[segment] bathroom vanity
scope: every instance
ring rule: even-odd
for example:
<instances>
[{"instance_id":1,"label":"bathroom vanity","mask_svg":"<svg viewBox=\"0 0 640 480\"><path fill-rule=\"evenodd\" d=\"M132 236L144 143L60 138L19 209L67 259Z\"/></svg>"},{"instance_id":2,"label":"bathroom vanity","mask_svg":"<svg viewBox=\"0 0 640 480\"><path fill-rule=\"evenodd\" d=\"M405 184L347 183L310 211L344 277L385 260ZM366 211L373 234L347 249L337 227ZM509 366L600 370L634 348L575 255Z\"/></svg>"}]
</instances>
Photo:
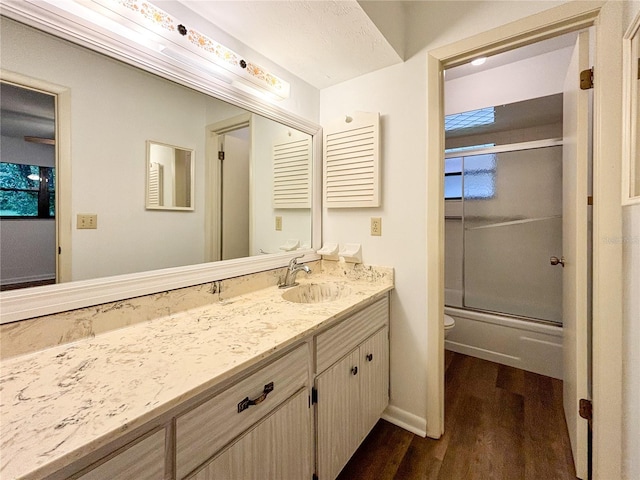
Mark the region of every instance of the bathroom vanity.
<instances>
[{"instance_id":1,"label":"bathroom vanity","mask_svg":"<svg viewBox=\"0 0 640 480\"><path fill-rule=\"evenodd\" d=\"M2 456L0 470L1 478L155 479L310 478L315 474L322 480L335 478L387 406L389 393L389 355L388 350L389 292L393 287L393 269L320 262L312 266L313 274L300 279L300 285L284 291L274 285L230 297L210 292L212 303L150 320L70 343L7 359L2 362Z\"/></svg>"}]
</instances>

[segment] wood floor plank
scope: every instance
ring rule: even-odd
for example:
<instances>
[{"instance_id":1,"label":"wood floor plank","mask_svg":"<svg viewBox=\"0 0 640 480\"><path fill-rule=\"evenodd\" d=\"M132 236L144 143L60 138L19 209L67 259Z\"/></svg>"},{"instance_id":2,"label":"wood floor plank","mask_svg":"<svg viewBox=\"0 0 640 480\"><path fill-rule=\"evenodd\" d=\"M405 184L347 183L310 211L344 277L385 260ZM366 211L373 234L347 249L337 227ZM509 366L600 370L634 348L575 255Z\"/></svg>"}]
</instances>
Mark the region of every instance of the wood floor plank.
<instances>
[{"instance_id":1,"label":"wood floor plank","mask_svg":"<svg viewBox=\"0 0 640 480\"><path fill-rule=\"evenodd\" d=\"M421 438L382 420L376 426L339 476L339 480L436 480L488 480L555 480L576 479L562 403L562 381L456 353L450 352L446 358L445 397L445 434L438 440Z\"/></svg>"},{"instance_id":2,"label":"wood floor plank","mask_svg":"<svg viewBox=\"0 0 640 480\"><path fill-rule=\"evenodd\" d=\"M434 455L434 451L438 444L437 440L426 438L422 438L415 435L396 473L394 480L437 480L440 470L442 462Z\"/></svg>"},{"instance_id":3,"label":"wood floor plank","mask_svg":"<svg viewBox=\"0 0 640 480\"><path fill-rule=\"evenodd\" d=\"M572 461L570 466L566 464L566 442L563 435L566 430L566 424L562 410L562 398L554 394L553 382L551 378L525 371L525 438L524 445L525 467L525 479L551 478L556 479L575 479L575 472Z\"/></svg>"},{"instance_id":4,"label":"wood floor plank","mask_svg":"<svg viewBox=\"0 0 640 480\"><path fill-rule=\"evenodd\" d=\"M469 480L486 478L487 465L483 462L491 441L487 414L490 409L488 403L473 396L465 394L460 403L460 408L456 416L451 437L442 464L438 478L443 479L469 479Z\"/></svg>"},{"instance_id":5,"label":"wood floor plank","mask_svg":"<svg viewBox=\"0 0 640 480\"><path fill-rule=\"evenodd\" d=\"M497 388L494 397L492 416L492 431L494 440L490 454L490 478L517 480L524 479L525 474L524 449L524 398L520 395L512 393L505 389Z\"/></svg>"},{"instance_id":6,"label":"wood floor plank","mask_svg":"<svg viewBox=\"0 0 640 480\"><path fill-rule=\"evenodd\" d=\"M415 435L384 421L379 421L371 432L365 439L353 456L338 476L338 480L363 480L367 479L376 480L392 480L407 450Z\"/></svg>"},{"instance_id":7,"label":"wood floor plank","mask_svg":"<svg viewBox=\"0 0 640 480\"><path fill-rule=\"evenodd\" d=\"M525 388L524 381L524 371L510 366L503 365L499 365L498 373L495 387L503 389L515 394L524 395Z\"/></svg>"}]
</instances>

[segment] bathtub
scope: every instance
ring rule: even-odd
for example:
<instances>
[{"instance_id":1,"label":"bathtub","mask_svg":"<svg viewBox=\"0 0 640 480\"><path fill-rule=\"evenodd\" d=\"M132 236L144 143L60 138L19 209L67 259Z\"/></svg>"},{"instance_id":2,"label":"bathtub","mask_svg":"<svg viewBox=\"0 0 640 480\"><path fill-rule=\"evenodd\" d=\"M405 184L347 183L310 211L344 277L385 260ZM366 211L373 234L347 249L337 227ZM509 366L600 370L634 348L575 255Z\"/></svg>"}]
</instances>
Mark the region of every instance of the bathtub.
<instances>
[{"instance_id":1,"label":"bathtub","mask_svg":"<svg viewBox=\"0 0 640 480\"><path fill-rule=\"evenodd\" d=\"M445 313L455 319L455 327L449 334L445 341L445 348L449 350L559 379L562 379L562 371L563 353L562 349L563 331L561 326L525 320L493 313L482 312L461 308L446 306Z\"/></svg>"}]
</instances>

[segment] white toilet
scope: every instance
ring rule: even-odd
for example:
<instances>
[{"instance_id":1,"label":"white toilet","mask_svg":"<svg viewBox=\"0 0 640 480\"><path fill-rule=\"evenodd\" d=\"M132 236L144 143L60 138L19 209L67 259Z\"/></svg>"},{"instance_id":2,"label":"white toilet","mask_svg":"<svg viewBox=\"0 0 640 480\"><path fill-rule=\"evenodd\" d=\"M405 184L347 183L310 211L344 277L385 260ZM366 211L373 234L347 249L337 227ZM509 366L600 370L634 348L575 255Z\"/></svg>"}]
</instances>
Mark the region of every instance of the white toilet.
<instances>
[{"instance_id":1,"label":"white toilet","mask_svg":"<svg viewBox=\"0 0 640 480\"><path fill-rule=\"evenodd\" d=\"M455 320L450 316L445 314L444 317L444 332L445 338L448 336L451 331L455 326Z\"/></svg>"}]
</instances>

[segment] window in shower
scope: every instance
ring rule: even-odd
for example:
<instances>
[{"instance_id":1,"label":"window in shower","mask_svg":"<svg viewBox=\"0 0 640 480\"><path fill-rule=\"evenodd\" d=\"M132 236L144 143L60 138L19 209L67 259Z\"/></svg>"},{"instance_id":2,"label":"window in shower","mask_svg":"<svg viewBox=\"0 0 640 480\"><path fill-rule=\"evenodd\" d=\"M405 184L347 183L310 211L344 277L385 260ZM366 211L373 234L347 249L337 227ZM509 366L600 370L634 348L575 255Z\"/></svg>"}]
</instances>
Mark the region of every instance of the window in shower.
<instances>
[{"instance_id":1,"label":"window in shower","mask_svg":"<svg viewBox=\"0 0 640 480\"><path fill-rule=\"evenodd\" d=\"M463 199L463 188L466 198L492 198L495 192L495 178L496 158L495 154L486 154L466 157L454 157L445 159L445 178L444 182L445 200Z\"/></svg>"}]
</instances>

